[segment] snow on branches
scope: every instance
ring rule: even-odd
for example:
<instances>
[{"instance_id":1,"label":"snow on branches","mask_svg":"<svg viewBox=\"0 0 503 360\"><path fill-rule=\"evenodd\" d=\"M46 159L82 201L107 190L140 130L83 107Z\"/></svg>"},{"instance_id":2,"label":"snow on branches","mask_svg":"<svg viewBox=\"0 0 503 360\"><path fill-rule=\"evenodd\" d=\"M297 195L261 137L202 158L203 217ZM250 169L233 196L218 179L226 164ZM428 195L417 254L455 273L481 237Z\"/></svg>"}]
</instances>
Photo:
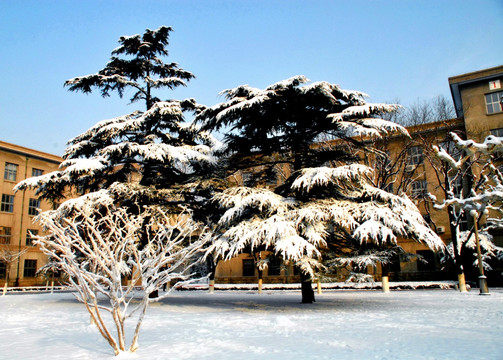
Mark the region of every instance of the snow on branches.
<instances>
[{"instance_id":1,"label":"snow on branches","mask_svg":"<svg viewBox=\"0 0 503 360\"><path fill-rule=\"evenodd\" d=\"M481 231L479 234L481 253L482 265L485 270L492 270L491 263L494 259L501 261L503 261L503 248L494 244L492 235L485 231ZM463 254L467 252L471 252L474 259L473 264L474 268L478 266L478 262L476 246L476 240L474 234L470 231L464 231L460 233L457 249L458 254ZM441 261L444 263L451 261L455 258L454 251L454 244L450 243L447 247L447 251Z\"/></svg>"},{"instance_id":2,"label":"snow on branches","mask_svg":"<svg viewBox=\"0 0 503 360\"><path fill-rule=\"evenodd\" d=\"M146 29L144 35L122 36L119 39L120 46L113 50L111 59L102 70L94 74L74 78L66 81L65 85L72 91L81 91L85 93L90 93L94 87L100 89L103 97L109 96L111 92L116 91L122 97L126 89L132 88L135 92L130 101L144 100L148 110L158 99L151 95L151 90L163 87L173 88L186 85L185 81L195 77L192 73L182 69L175 63L165 63L157 56L167 56L168 52L166 48L169 42L169 33L173 31L171 27L162 26L155 30ZM121 58L116 55L125 55L127 58Z\"/></svg>"},{"instance_id":3,"label":"snow on branches","mask_svg":"<svg viewBox=\"0 0 503 360\"><path fill-rule=\"evenodd\" d=\"M361 173L371 171L358 165L341 168L318 168L304 169L291 188L303 189L306 194L315 185L326 185L342 181L353 184L349 198L304 199L281 196L267 189L239 187L226 190L214 199L226 210L219 222L221 232L215 232L214 242L208 251L228 260L247 249L257 249L268 250L283 257L287 260L300 261L304 258L317 258L321 256L320 251L343 234L356 244L372 243L381 246L396 246L398 237L408 237L423 243L435 250L444 248L443 242L426 224L416 207L408 198L395 195L373 187L363 181ZM355 184L355 178L360 182Z\"/></svg>"},{"instance_id":4,"label":"snow on branches","mask_svg":"<svg viewBox=\"0 0 503 360\"><path fill-rule=\"evenodd\" d=\"M69 141L60 170L22 181L16 187L16 191L28 188L37 188L37 193L49 198L55 193L63 193L70 186L78 184L91 190L95 190L108 183L108 185L120 179L116 174L120 172L125 180L130 174L140 174L140 178L145 177L151 178L163 171L181 175L192 175L194 164L205 164L209 166L216 161L214 153L221 148L221 143L207 133L199 131L198 127L184 122L183 115L184 110L196 110L198 106L193 99L181 101L157 102L151 109L145 112L137 111L128 115L102 121L92 127L87 131ZM150 178L146 183L153 182Z\"/></svg>"},{"instance_id":5,"label":"snow on branches","mask_svg":"<svg viewBox=\"0 0 503 360\"><path fill-rule=\"evenodd\" d=\"M173 281L186 281L191 277L190 270L198 259L197 255L204 243L198 226L191 221L189 217L183 214L174 217L157 207L145 208L141 215L134 215L123 208L116 208L102 201L98 209L95 202L81 198L76 208L75 202L61 206L74 207L74 216L71 220L60 217L56 211L42 212L37 219L50 232L46 237L38 236L36 242L57 268L69 275L69 281L77 290L77 299L84 304L101 334L109 343L117 354L121 351L126 351L125 321L134 315L138 315L132 341L128 350L134 352L138 346L139 331L149 303L163 297L149 298L150 294ZM117 334L112 335L103 316L103 311L110 313L114 322ZM102 193L91 198L104 197Z\"/></svg>"},{"instance_id":6,"label":"snow on branches","mask_svg":"<svg viewBox=\"0 0 503 360\"><path fill-rule=\"evenodd\" d=\"M317 129L310 141L321 134L332 134L337 130L341 134L375 136L381 136L389 132L399 132L409 135L403 126L379 118L379 114L396 111L400 106L391 104L367 104L364 99L369 96L359 91L343 90L338 85L321 81L308 84L310 80L303 75L299 75L273 84L262 90L245 85L222 91L221 95L226 97L227 101L204 110L198 117L198 121L203 122L203 128L217 130L224 126L234 123L240 124L231 128L237 130L262 126L261 118L271 120L264 125L268 126L267 134L281 137L289 122L293 128L295 122L312 121L308 126ZM247 121L248 116L255 116L255 123ZM293 111L290 117L285 112ZM285 116L285 122L281 120L280 116ZM317 104L318 108L312 105Z\"/></svg>"},{"instance_id":7,"label":"snow on branches","mask_svg":"<svg viewBox=\"0 0 503 360\"><path fill-rule=\"evenodd\" d=\"M342 187L356 182L364 176L369 175L372 171L369 167L359 164L351 164L353 165L342 166L335 168L324 167L310 168L306 168L301 170L302 175L295 180L292 185L292 189L298 190L302 189L308 192L315 186L325 186L330 183Z\"/></svg>"},{"instance_id":8,"label":"snow on branches","mask_svg":"<svg viewBox=\"0 0 503 360\"><path fill-rule=\"evenodd\" d=\"M493 162L495 156L503 152L503 137L498 137L491 135L486 137L483 143L478 143L472 140L462 140L456 133L450 133L456 147L460 150L463 155L457 160L444 149L439 148L435 146L433 148L437 157L450 166L453 172L458 174L462 171L467 172L466 169L470 169L473 177L472 188L467 196L457 195L451 193L449 197L434 207L441 209L450 206L462 210L466 213L476 210L479 215L484 213L488 210L494 210L498 212L501 218L502 213L501 206L503 199L503 176L499 168L496 167ZM499 223L498 219L494 219L494 223Z\"/></svg>"}]
</instances>

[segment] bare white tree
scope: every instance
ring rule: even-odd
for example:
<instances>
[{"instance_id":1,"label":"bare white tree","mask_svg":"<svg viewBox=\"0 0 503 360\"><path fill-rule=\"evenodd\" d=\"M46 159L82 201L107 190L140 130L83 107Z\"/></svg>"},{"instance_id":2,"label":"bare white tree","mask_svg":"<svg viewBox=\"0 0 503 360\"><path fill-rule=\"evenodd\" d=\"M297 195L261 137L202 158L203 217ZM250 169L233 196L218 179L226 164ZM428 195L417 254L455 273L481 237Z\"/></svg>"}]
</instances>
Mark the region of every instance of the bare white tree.
<instances>
[{"instance_id":1,"label":"bare white tree","mask_svg":"<svg viewBox=\"0 0 503 360\"><path fill-rule=\"evenodd\" d=\"M46 254L50 256L60 269L69 275L69 282L77 289L76 298L83 303L102 336L106 339L117 355L126 350L126 332L125 323L128 318L137 319L131 343L127 351L133 352L137 351L139 332L149 303L165 297L169 292L160 297L149 298L149 294L170 282L187 282L191 276L190 271L203 244L199 229L187 214L174 217L158 208L146 208L141 211L141 215L134 215L123 208L117 208L110 204L103 203L96 207L96 202L88 201L73 207L75 217L70 220L61 216L57 211L42 212L38 219L51 235L37 238L36 242ZM116 336L110 330L110 320L103 317L107 312L112 318L112 326L115 326ZM143 231L145 226L149 227L148 231Z\"/></svg>"},{"instance_id":2,"label":"bare white tree","mask_svg":"<svg viewBox=\"0 0 503 360\"><path fill-rule=\"evenodd\" d=\"M27 249L17 251L9 249L8 246L4 245L0 247L0 262L3 262L5 265L5 282L2 296L5 296L8 286L10 269L13 263L18 259L25 253L27 252Z\"/></svg>"},{"instance_id":3,"label":"bare white tree","mask_svg":"<svg viewBox=\"0 0 503 360\"><path fill-rule=\"evenodd\" d=\"M483 143L478 143L472 140L463 140L456 133L451 133L452 140L461 153L460 157L454 157L445 149L434 146L433 149L437 157L447 166L452 174L452 178L461 176L469 178L471 187L469 194L457 193L451 191L447 193L447 197L442 202L438 202L434 207L441 209L450 207L460 214L469 214L473 221L473 228L471 232L452 246L453 253L460 255L463 249L475 249L477 253L477 264L479 268L481 293L488 293L484 272L484 264L490 257L501 258L501 249L492 243L492 237L483 236L481 240L478 229L481 216L491 214L481 230L488 230L501 227L503 215L502 205L503 201L503 175L500 169L494 165L499 161L500 155L503 151L503 138L491 135L486 137ZM473 233L475 237L475 246L470 239ZM432 200L436 201L435 197L431 195Z\"/></svg>"}]
</instances>

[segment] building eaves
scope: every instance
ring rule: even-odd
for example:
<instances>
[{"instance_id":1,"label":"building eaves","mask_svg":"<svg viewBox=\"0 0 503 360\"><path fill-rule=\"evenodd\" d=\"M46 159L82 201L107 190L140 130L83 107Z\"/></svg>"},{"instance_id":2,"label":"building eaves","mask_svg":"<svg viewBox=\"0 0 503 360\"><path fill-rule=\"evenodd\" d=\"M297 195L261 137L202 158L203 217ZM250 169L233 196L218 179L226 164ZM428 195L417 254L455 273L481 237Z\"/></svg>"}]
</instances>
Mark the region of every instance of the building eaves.
<instances>
[{"instance_id":1,"label":"building eaves","mask_svg":"<svg viewBox=\"0 0 503 360\"><path fill-rule=\"evenodd\" d=\"M0 141L0 150L9 152L18 155L26 156L27 157L44 161L56 164L60 164L63 160L62 158L56 155L51 154L36 150L17 145L2 141Z\"/></svg>"},{"instance_id":2,"label":"building eaves","mask_svg":"<svg viewBox=\"0 0 503 360\"><path fill-rule=\"evenodd\" d=\"M463 109L460 87L476 82L489 81L495 78L502 77L503 75L503 65L495 67L463 74L451 77L448 78L451 94L453 100L456 113L458 118L464 116Z\"/></svg>"}]
</instances>

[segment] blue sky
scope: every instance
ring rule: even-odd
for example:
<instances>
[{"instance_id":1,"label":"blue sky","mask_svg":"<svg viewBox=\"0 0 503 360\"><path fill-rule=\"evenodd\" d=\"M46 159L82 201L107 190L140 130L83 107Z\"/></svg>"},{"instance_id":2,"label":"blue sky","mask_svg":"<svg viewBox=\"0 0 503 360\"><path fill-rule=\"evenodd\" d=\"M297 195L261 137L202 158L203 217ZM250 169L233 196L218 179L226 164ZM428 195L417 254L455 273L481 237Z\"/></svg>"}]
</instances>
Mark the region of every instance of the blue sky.
<instances>
[{"instance_id":1,"label":"blue sky","mask_svg":"<svg viewBox=\"0 0 503 360\"><path fill-rule=\"evenodd\" d=\"M121 115L140 108L140 104L128 105L128 93L123 100L115 96L103 99L97 93L89 95L70 92L62 85L67 79L96 72L106 64L121 35L141 34L147 28L154 29L162 25L173 26L167 61L175 61L198 77L185 88L160 94L160 98L178 98L195 97L199 102L211 106L223 100L217 96L221 90L243 84L261 88L278 81L301 74L314 81L327 81L339 84L342 88L362 91L370 95L371 102L399 100L405 106L440 95L450 96L447 77L503 64L503 4L502 0L382 1L258 0L252 1L174 0L156 1L142 0L72 0L16 1L0 0L0 70L0 140L61 155L67 141L101 120Z\"/></svg>"}]
</instances>

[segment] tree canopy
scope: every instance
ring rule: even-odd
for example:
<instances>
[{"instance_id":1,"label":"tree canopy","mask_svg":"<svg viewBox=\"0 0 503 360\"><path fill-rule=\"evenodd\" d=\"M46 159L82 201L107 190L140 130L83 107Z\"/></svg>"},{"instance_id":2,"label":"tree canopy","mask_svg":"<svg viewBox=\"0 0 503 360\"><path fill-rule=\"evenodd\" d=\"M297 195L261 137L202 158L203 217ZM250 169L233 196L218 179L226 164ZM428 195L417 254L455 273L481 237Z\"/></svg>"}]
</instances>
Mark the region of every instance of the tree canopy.
<instances>
[{"instance_id":1,"label":"tree canopy","mask_svg":"<svg viewBox=\"0 0 503 360\"><path fill-rule=\"evenodd\" d=\"M325 82L307 83L305 76L297 76L274 84L263 90L252 88L246 85L223 91L227 101L203 110L197 118L203 129L213 131L225 128L229 129L224 140L229 171L260 173L270 177L272 168L286 167L288 175L284 182L257 183L228 189L213 198L225 210L219 221L210 250L222 258L228 259L242 252L268 250L298 264L305 274L313 275L313 260L321 259L322 252L331 251L338 256L360 256L362 250L396 247L398 237L412 238L434 249L443 248L442 240L428 227L415 205L405 196L393 195L371 185L367 175L373 170L359 163L358 159L343 146L348 142L372 152L365 144L364 139L383 136L391 132L407 133L404 127L381 118L382 114L396 110L398 105L367 103L363 92L343 90L339 86Z\"/></svg>"}]
</instances>

